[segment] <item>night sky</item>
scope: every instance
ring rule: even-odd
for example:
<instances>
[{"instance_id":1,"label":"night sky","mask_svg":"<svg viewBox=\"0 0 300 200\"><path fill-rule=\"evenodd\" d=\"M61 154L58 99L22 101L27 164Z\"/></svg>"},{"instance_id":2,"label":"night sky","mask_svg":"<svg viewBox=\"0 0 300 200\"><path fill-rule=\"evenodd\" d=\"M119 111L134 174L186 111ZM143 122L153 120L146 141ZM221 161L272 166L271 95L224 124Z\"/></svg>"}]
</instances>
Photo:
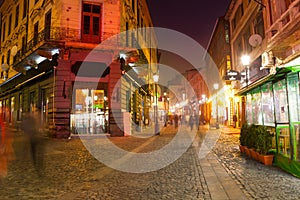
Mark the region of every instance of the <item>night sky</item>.
<instances>
[{"instance_id":1,"label":"night sky","mask_svg":"<svg viewBox=\"0 0 300 200\"><path fill-rule=\"evenodd\" d=\"M153 23L155 27L160 27L172 29L178 31L187 35L191 37L201 44L205 48L207 47L209 40L215 24L218 17L224 16L226 12L230 2L230 0L191 0L187 1L179 0L147 0Z\"/></svg>"}]
</instances>

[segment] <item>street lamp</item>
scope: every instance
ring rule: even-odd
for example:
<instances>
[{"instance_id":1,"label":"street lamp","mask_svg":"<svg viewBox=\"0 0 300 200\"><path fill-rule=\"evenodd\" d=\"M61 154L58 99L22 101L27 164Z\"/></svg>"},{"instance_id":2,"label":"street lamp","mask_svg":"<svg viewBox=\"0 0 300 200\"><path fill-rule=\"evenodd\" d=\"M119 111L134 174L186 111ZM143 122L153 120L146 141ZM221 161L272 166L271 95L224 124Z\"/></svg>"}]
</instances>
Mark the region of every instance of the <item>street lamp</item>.
<instances>
[{"instance_id":1,"label":"street lamp","mask_svg":"<svg viewBox=\"0 0 300 200\"><path fill-rule=\"evenodd\" d=\"M250 60L250 56L246 55L243 55L241 58L242 63L245 68L246 72L246 86L248 86L249 77L248 76L250 75L248 75Z\"/></svg>"},{"instance_id":2,"label":"street lamp","mask_svg":"<svg viewBox=\"0 0 300 200\"><path fill-rule=\"evenodd\" d=\"M216 91L216 93L216 128L219 129L218 114L218 95ZM213 86L215 90L217 91L219 87L219 84L217 83L216 82Z\"/></svg>"},{"instance_id":3,"label":"street lamp","mask_svg":"<svg viewBox=\"0 0 300 200\"><path fill-rule=\"evenodd\" d=\"M155 106L156 106L154 111L155 115L155 130L154 134L156 135L160 135L158 120L158 102L157 98L158 100L157 91L157 84L159 79L159 75L158 74L154 74L153 77L153 79L155 83Z\"/></svg>"}]
</instances>

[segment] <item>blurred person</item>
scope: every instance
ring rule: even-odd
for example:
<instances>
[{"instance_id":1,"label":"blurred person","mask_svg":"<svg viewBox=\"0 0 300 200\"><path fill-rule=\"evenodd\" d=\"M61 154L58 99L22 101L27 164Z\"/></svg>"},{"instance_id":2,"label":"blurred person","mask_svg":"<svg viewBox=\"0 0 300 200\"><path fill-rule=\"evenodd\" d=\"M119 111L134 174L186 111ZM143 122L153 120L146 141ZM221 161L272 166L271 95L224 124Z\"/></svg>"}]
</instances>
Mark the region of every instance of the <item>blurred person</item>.
<instances>
[{"instance_id":1,"label":"blurred person","mask_svg":"<svg viewBox=\"0 0 300 200\"><path fill-rule=\"evenodd\" d=\"M3 178L7 176L8 169L8 165L10 161L14 160L15 158L14 150L12 145L13 141L13 135L11 134L7 134L4 126L1 119L0 120L0 130L1 134L0 149L0 178Z\"/></svg>"},{"instance_id":2,"label":"blurred person","mask_svg":"<svg viewBox=\"0 0 300 200\"><path fill-rule=\"evenodd\" d=\"M175 113L174 118L175 129L176 128L178 128L179 117L177 113Z\"/></svg>"},{"instance_id":3,"label":"blurred person","mask_svg":"<svg viewBox=\"0 0 300 200\"><path fill-rule=\"evenodd\" d=\"M190 115L189 120L190 130L193 130L193 128L195 120L193 115Z\"/></svg>"},{"instance_id":4,"label":"blurred person","mask_svg":"<svg viewBox=\"0 0 300 200\"><path fill-rule=\"evenodd\" d=\"M33 164L39 175L41 175L41 173L43 169L43 141L42 137L40 133L40 129L42 128L41 120L39 118L39 112L34 112L32 113L25 113L22 118L21 127L21 128L24 132L24 134L28 137L29 141L30 149L30 153L32 158Z\"/></svg>"}]
</instances>

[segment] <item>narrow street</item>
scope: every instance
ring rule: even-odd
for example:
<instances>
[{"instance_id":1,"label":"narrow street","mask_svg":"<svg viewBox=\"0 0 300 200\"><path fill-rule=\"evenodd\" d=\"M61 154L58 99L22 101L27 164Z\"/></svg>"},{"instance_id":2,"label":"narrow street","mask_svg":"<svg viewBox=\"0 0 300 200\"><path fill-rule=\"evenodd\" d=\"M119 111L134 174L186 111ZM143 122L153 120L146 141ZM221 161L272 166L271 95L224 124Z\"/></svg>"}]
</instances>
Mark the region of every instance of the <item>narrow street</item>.
<instances>
[{"instance_id":1,"label":"narrow street","mask_svg":"<svg viewBox=\"0 0 300 200\"><path fill-rule=\"evenodd\" d=\"M31 157L28 139L22 132L13 132L6 128L6 136L11 135L14 156L8 163L7 175L0 178L0 199L79 199L190 199L293 199L297 199L300 195L300 180L275 167L267 167L240 154L238 147L238 136L226 134L220 130L201 127L197 137L191 146L179 159L162 169L145 173L128 173L116 170L106 166L93 157L85 147L81 139L75 137L70 140L62 140L46 138L42 140L43 145L37 147L40 153L34 165ZM170 142L175 136L175 129L171 126L162 129L160 136L146 137L114 137L110 139L113 143L127 151L149 152L162 147ZM104 136L92 138L99 146ZM215 145L214 139L219 139Z\"/></svg>"}]
</instances>

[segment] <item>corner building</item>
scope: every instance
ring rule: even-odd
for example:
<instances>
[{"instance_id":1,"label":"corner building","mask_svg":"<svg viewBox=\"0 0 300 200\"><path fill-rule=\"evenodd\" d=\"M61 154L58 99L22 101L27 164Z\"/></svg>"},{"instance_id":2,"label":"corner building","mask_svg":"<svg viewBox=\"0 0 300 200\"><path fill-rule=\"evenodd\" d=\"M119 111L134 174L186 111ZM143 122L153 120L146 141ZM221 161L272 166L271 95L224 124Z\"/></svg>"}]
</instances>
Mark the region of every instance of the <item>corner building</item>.
<instances>
[{"instance_id":1,"label":"corner building","mask_svg":"<svg viewBox=\"0 0 300 200\"><path fill-rule=\"evenodd\" d=\"M241 121L265 126L274 133L273 143L273 147L276 151L275 164L287 171L299 177L300 177L300 139L299 135L300 115L299 89L300 43L299 37L300 33L300 0L270 0L260 1L232 0L226 15L230 22L231 32L231 39L232 61L234 69L244 75L239 83L240 87L237 95L241 96L241 108L242 112ZM244 55L250 56L250 62L243 65L240 58Z\"/></svg>"},{"instance_id":2,"label":"corner building","mask_svg":"<svg viewBox=\"0 0 300 200\"><path fill-rule=\"evenodd\" d=\"M86 134L109 133L113 136L122 136L136 131L131 127L135 124L143 126L149 125L151 108L151 99L150 95L152 75L157 72L157 53L156 48L148 48L155 45L155 34L144 27L153 27L146 0L92 0L88 1L76 0L72 1L62 0L17 0L13 1L3 0L0 3L0 20L1 47L0 58L1 63L0 98L0 117L7 125L17 128L22 120L22 114L29 112L39 112L42 120L50 135L60 138L69 137L70 134Z\"/></svg>"}]
</instances>

